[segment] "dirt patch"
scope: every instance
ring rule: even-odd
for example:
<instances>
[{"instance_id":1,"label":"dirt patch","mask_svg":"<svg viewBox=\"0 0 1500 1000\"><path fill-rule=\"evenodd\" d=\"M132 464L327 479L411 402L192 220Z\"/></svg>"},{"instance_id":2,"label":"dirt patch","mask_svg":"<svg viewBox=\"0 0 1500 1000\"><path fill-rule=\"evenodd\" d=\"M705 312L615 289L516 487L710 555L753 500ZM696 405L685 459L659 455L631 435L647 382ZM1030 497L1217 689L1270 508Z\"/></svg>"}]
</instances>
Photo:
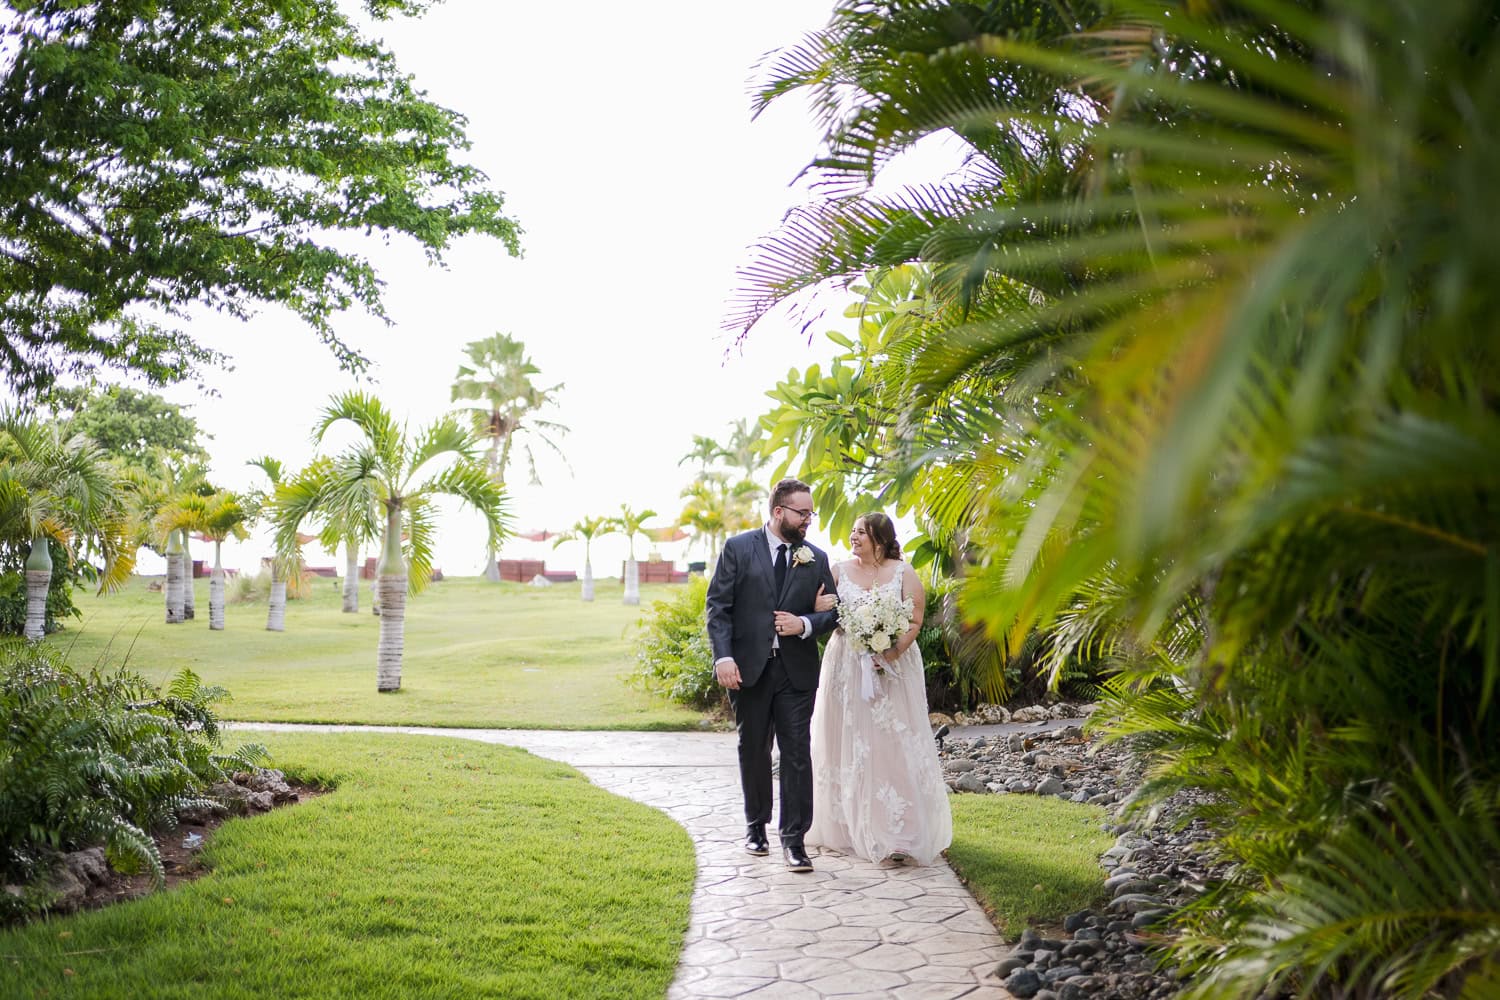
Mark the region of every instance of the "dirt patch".
<instances>
[{"instance_id":1,"label":"dirt patch","mask_svg":"<svg viewBox=\"0 0 1500 1000\"><path fill-rule=\"evenodd\" d=\"M261 771L254 774L235 774L236 782L219 782L213 788L233 795L212 794L226 805L193 807L180 815L176 828L154 831L151 836L162 859L165 890L211 872L200 853L216 829L232 818L252 818L271 810L299 804L330 790L285 779L279 771ZM13 911L0 925L22 923L41 916L96 909L145 896L156 890L149 873L130 875L115 871L105 863L103 848L93 847L61 856L53 873L44 877L42 884L50 886L50 901L44 910L18 915ZM24 891L20 886L5 886L5 891L19 895ZM241 816L230 815L231 808Z\"/></svg>"},{"instance_id":2,"label":"dirt patch","mask_svg":"<svg viewBox=\"0 0 1500 1000\"><path fill-rule=\"evenodd\" d=\"M180 822L177 827L169 831L153 832L153 837L162 860L164 875L163 891L168 891L177 885L207 875L211 869L202 862L201 851L215 829L234 818L252 818L265 813L256 813L248 817L211 817L202 822ZM88 892L78 904L78 909L95 909L149 895L154 891L150 874L126 875L110 870L103 881L89 884ZM285 783L296 793L296 799L278 803L274 809L290 807L326 793L328 789L318 788L289 780ZM194 847L183 846L193 834L200 839Z\"/></svg>"}]
</instances>

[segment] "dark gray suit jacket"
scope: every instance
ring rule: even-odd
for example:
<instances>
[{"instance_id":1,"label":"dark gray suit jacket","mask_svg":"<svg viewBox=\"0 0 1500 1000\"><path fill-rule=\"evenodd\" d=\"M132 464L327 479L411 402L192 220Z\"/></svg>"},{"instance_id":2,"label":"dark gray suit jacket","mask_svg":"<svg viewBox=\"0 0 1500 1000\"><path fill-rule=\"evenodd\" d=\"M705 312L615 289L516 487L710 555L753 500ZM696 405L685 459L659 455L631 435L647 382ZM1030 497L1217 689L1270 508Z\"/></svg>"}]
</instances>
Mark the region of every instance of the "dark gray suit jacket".
<instances>
[{"instance_id":1,"label":"dark gray suit jacket","mask_svg":"<svg viewBox=\"0 0 1500 1000\"><path fill-rule=\"evenodd\" d=\"M752 686L759 679L771 652L774 633L774 611L782 610L808 618L812 626L808 638L782 636L780 642L782 659L793 687L803 692L817 687L820 666L816 638L837 626L837 612L814 612L813 607L820 583L830 595L836 588L826 553L805 542L814 554L813 562L800 566L791 562L791 548L785 588L781 594L774 594L774 567L763 527L730 538L721 554L706 596L707 626L715 661L732 655L740 670L742 687Z\"/></svg>"}]
</instances>

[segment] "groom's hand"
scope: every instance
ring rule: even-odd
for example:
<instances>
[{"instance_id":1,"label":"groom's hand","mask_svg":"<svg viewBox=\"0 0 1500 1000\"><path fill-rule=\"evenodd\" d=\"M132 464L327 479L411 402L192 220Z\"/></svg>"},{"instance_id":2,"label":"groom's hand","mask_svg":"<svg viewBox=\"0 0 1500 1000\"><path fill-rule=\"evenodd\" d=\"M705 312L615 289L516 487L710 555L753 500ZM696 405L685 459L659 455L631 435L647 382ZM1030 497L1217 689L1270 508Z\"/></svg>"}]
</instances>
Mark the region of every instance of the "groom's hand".
<instances>
[{"instance_id":1,"label":"groom's hand","mask_svg":"<svg viewBox=\"0 0 1500 1000\"><path fill-rule=\"evenodd\" d=\"M732 659L725 659L715 664L715 673L718 684L730 690L738 690L741 686L740 672L736 662Z\"/></svg>"},{"instance_id":2,"label":"groom's hand","mask_svg":"<svg viewBox=\"0 0 1500 1000\"><path fill-rule=\"evenodd\" d=\"M800 637L804 630L804 623L801 617L785 611L776 611L774 622L776 634L782 637Z\"/></svg>"}]
</instances>

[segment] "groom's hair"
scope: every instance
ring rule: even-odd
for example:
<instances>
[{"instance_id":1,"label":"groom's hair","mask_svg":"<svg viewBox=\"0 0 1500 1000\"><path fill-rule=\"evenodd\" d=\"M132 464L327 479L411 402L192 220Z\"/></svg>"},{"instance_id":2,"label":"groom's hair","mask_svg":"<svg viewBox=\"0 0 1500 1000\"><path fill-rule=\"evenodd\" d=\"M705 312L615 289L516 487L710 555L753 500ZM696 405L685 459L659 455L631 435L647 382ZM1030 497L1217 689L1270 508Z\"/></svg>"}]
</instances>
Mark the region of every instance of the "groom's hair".
<instances>
[{"instance_id":1,"label":"groom's hair","mask_svg":"<svg viewBox=\"0 0 1500 1000\"><path fill-rule=\"evenodd\" d=\"M777 506L783 506L786 498L796 493L803 492L812 493L809 485L795 478L784 478L775 484L770 495L770 507L773 511Z\"/></svg>"}]
</instances>

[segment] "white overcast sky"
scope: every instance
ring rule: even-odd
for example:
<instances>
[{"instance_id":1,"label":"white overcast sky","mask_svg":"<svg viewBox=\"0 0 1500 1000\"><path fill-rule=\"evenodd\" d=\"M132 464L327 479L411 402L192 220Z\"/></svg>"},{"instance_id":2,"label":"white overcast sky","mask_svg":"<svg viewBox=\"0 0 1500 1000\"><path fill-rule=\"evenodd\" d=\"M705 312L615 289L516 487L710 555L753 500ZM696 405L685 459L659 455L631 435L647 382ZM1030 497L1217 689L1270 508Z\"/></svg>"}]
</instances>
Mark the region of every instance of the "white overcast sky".
<instances>
[{"instance_id":1,"label":"white overcast sky","mask_svg":"<svg viewBox=\"0 0 1500 1000\"><path fill-rule=\"evenodd\" d=\"M816 152L816 132L803 102L789 99L751 122L748 81L757 58L826 23L830 0L767 0L751 5L704 4L699 0L656 0L630 5L591 0L568 4L517 4L480 0L445 0L422 19L390 21L374 28L432 99L469 117L470 157L505 194L507 211L524 226L524 259L511 259L497 242L474 239L452 249L446 269L432 268L409 242L360 244L378 262L394 327L353 312L337 322L340 335L373 359L374 390L399 414L421 423L449 408L449 390L466 343L502 330L524 340L545 384L565 382L553 418L572 428L563 443L572 471L551 457L540 461L541 487L527 486L520 458L509 469L517 530L564 529L584 515L617 513L622 501L675 518L691 467L677 465L697 433L723 439L733 421L767 409L766 391L791 368L826 361L832 350L821 331L844 322L834 311L809 340L789 321L764 320L742 349L733 349L720 324L746 249L806 195L790 183ZM257 481L244 461L267 452L296 467L314 455L308 432L328 395L355 386L310 332L286 313L269 309L246 325L212 314L193 321L194 334L234 355L234 370L209 376L218 398L205 399L191 386L173 387L165 395L188 404L211 441L215 482L238 490ZM482 534L475 514L453 507L442 520L437 563L450 575L475 575L482 565ZM550 568L581 569L581 548L510 542L504 555L547 558ZM625 544L618 537L595 543L595 573L617 575ZM258 541L226 551L225 565L251 569L268 547ZM664 557L687 559L680 546L663 546ZM310 562L334 561L314 550Z\"/></svg>"}]
</instances>

